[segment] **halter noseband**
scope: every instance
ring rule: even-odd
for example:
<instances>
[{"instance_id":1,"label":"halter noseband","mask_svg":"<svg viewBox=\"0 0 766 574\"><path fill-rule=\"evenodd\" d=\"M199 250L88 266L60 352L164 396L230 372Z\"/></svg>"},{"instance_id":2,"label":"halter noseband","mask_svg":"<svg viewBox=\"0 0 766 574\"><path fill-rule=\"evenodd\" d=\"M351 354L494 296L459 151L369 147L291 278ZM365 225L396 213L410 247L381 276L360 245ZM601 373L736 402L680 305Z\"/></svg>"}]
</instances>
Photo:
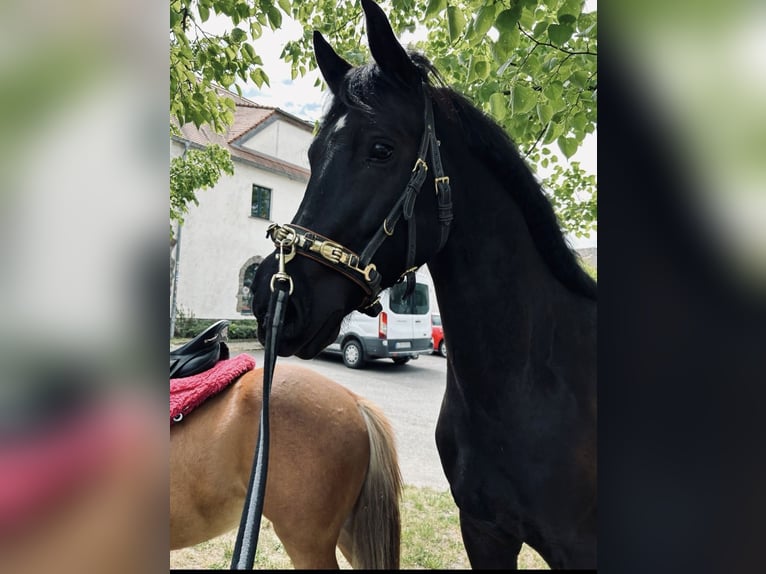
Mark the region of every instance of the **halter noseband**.
<instances>
[{"instance_id":1,"label":"halter noseband","mask_svg":"<svg viewBox=\"0 0 766 574\"><path fill-rule=\"evenodd\" d=\"M416 229L414 207L418 192L427 176L428 167L425 158L430 147L430 152L437 198L437 217L442 229L438 251L446 242L453 217L449 177L444 175L439 149L439 142L436 138L431 98L424 82L423 87L425 99L425 127L421 140L418 155L409 180L404 190L374 235L360 255L341 245L315 232L294 224L279 225L274 223L268 227L267 234L277 246L289 247L289 251L285 255L285 263L291 259L296 252L338 271L361 287L367 296L357 310L374 317L382 310L378 299L382 277L371 260L385 239L393 235L396 224L402 215L408 223L408 244L405 270L397 282L406 279L405 297L411 293L415 284Z\"/></svg>"}]
</instances>

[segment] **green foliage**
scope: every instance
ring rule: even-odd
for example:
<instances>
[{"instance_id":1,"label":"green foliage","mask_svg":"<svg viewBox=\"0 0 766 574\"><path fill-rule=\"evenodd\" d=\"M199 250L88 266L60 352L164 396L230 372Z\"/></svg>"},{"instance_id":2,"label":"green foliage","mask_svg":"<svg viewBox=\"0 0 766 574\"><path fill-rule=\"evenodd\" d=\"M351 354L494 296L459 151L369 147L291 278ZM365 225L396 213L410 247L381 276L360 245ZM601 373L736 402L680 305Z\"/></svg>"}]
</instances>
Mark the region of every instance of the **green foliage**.
<instances>
[{"instance_id":1,"label":"green foliage","mask_svg":"<svg viewBox=\"0 0 766 574\"><path fill-rule=\"evenodd\" d=\"M253 319L232 321L229 327L229 338L233 340L253 340L257 339L257 322L254 317Z\"/></svg>"},{"instance_id":2,"label":"green foliage","mask_svg":"<svg viewBox=\"0 0 766 574\"><path fill-rule=\"evenodd\" d=\"M597 189L595 176L587 174L581 168L579 162L570 162L568 168L564 168L560 165L555 166L551 175L543 181L543 185L551 192L550 198L557 215L562 223L566 223L567 229L578 237L587 237L591 231L595 230L597 218Z\"/></svg>"},{"instance_id":3,"label":"green foliage","mask_svg":"<svg viewBox=\"0 0 766 574\"><path fill-rule=\"evenodd\" d=\"M174 338L178 339L182 339L189 340L220 319L198 319L191 314L187 315L178 310L176 318ZM251 319L234 320L230 322L228 333L229 340L257 340L257 321L253 318Z\"/></svg>"},{"instance_id":4,"label":"green foliage","mask_svg":"<svg viewBox=\"0 0 766 574\"><path fill-rule=\"evenodd\" d=\"M276 29L282 25L282 11L287 11L292 3L281 0L276 4L270 0L170 0L170 103L171 133L177 135L179 127L191 122L197 127L209 124L217 133L224 133L234 120L235 102L215 87L234 89L241 95L241 82L251 81L259 87L270 82L261 58L257 53L252 42L262 35L263 26ZM181 220L190 202L197 203L195 190L213 186L222 172L232 173L233 168L228 151L219 148L201 156L198 164L188 161L171 167L170 181L171 219ZM219 34L210 33L203 25L213 15L223 15L232 23L229 29ZM184 173L187 168L193 173Z\"/></svg>"},{"instance_id":5,"label":"green foliage","mask_svg":"<svg viewBox=\"0 0 766 574\"><path fill-rule=\"evenodd\" d=\"M234 174L234 167L229 152L217 144L213 144L201 149L188 149L184 156L179 156L172 159L170 167L170 218L178 221L183 222L183 216L188 210L188 203L199 205L194 191L201 189L212 188L217 182L223 173Z\"/></svg>"},{"instance_id":6,"label":"green foliage","mask_svg":"<svg viewBox=\"0 0 766 574\"><path fill-rule=\"evenodd\" d=\"M262 60L251 43L261 35L264 25L276 30L282 23L282 10L289 6L290 2L279 1L279 7L269 0L170 0L170 114L181 125L192 123L198 127L206 123L222 134L233 121L235 108L233 100L216 91L213 84L236 90L241 96L241 87L237 80L244 82L251 81L258 86L270 84ZM231 21L231 28L219 34L211 34L202 26L212 14L225 16Z\"/></svg>"},{"instance_id":7,"label":"green foliage","mask_svg":"<svg viewBox=\"0 0 766 574\"><path fill-rule=\"evenodd\" d=\"M568 159L575 154L588 134L594 132L597 124L597 12L583 12L584 0L507 0L501 1L471 0L393 0L383 4L395 30L399 34L421 25L427 27L427 39L413 47L430 56L448 85L470 98L503 126L533 168L546 167L555 160L551 152L554 148ZM346 0L328 7L325 3L303 3L300 11L292 10L307 29L302 38L288 44L283 55L297 74L314 65L310 31L317 29L325 35L339 54L354 64L364 63L370 56L360 42L364 32L362 14L357 2ZM556 194L560 220L564 228L577 234L586 234L596 228L595 181L588 173L571 165L556 167L555 174L546 180ZM581 209L582 200L564 198L575 193L592 197L587 209Z\"/></svg>"},{"instance_id":8,"label":"green foliage","mask_svg":"<svg viewBox=\"0 0 766 574\"><path fill-rule=\"evenodd\" d=\"M595 132L597 121L597 12L583 12L585 0L392 0L382 3L398 35L425 25L428 39L413 46L429 56L448 84L474 101L504 127L534 170L555 163L554 150L571 159L589 133ZM221 133L233 119L233 101L214 92L213 83L241 91L239 82L251 81L260 86L269 81L255 48L263 27L280 28L284 12L304 26L303 36L286 44L280 57L291 66L293 79L316 67L312 46L312 31L319 30L345 59L356 66L369 60L368 50L361 40L364 36L364 19L359 0L311 0L299 2L288 0L171 0L170 44L171 114L179 123L208 124ZM593 209L573 209L581 200L566 200L565 194L583 194L596 186L590 175L571 165L557 167L547 182L555 192L561 223L569 231L585 233L596 228L595 193L591 196ZM204 31L203 25L212 13L229 17L233 29L217 36Z\"/></svg>"},{"instance_id":9,"label":"green foliage","mask_svg":"<svg viewBox=\"0 0 766 574\"><path fill-rule=\"evenodd\" d=\"M597 280L597 271L596 267L585 261L581 261L580 264L583 269L595 280Z\"/></svg>"}]
</instances>

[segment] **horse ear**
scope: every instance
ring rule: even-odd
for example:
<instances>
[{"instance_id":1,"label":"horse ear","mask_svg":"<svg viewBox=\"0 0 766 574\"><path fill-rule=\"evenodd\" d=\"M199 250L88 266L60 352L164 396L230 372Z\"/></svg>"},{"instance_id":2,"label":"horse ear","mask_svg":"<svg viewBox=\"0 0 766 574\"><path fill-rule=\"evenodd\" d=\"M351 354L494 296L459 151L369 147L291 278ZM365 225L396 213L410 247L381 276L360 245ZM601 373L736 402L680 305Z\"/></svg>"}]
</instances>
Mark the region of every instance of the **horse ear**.
<instances>
[{"instance_id":1,"label":"horse ear","mask_svg":"<svg viewBox=\"0 0 766 574\"><path fill-rule=\"evenodd\" d=\"M353 66L339 56L324 38L320 32L315 30L313 34L313 43L316 60L319 68L325 81L333 94L337 93L340 83L348 70Z\"/></svg>"},{"instance_id":2,"label":"horse ear","mask_svg":"<svg viewBox=\"0 0 766 574\"><path fill-rule=\"evenodd\" d=\"M368 42L373 58L384 73L397 78L409 86L418 79L418 71L408 54L398 41L384 12L373 0L362 0L361 3L366 16Z\"/></svg>"}]
</instances>

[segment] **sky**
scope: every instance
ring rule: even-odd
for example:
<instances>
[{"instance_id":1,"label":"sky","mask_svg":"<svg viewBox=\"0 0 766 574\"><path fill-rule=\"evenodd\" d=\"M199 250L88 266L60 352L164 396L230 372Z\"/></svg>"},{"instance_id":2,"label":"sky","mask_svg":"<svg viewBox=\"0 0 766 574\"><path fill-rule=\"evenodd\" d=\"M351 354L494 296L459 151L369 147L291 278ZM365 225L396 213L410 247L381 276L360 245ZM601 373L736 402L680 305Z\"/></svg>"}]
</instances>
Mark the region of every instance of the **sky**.
<instances>
[{"instance_id":1,"label":"sky","mask_svg":"<svg viewBox=\"0 0 766 574\"><path fill-rule=\"evenodd\" d=\"M244 96L262 105L273 106L306 120L315 121L321 119L324 104L328 101L329 95L313 85L320 75L318 70L312 70L304 76L291 81L291 66L280 59L281 52L287 42L301 37L303 32L301 25L284 14L281 28L275 31L264 27L262 36L252 44L263 60L263 66L270 80L270 86L265 85L260 89L252 83L242 86ZM597 174L597 156L596 151L597 137L596 132L587 136L582 146L570 160L580 162L582 168L589 173ZM205 24L205 29L211 32L216 32L231 27L230 20L212 17ZM567 237L573 247L596 247L597 233L593 233L589 238L578 238L572 235ZM405 46L408 42L418 39L419 33L404 35L401 39ZM587 1L585 9L596 9L596 1ZM546 177L550 170L539 169L540 177ZM559 162L563 164L568 160L559 154ZM555 145L552 150L557 151Z\"/></svg>"}]
</instances>

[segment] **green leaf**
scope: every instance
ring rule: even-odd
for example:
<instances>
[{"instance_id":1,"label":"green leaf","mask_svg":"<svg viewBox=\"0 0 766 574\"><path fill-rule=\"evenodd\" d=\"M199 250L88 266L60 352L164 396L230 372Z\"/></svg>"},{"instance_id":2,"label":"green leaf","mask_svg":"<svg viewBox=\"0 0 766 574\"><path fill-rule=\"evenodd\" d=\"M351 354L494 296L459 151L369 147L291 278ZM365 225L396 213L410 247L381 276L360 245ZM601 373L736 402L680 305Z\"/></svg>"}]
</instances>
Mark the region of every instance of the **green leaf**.
<instances>
[{"instance_id":1,"label":"green leaf","mask_svg":"<svg viewBox=\"0 0 766 574\"><path fill-rule=\"evenodd\" d=\"M271 25L272 29L276 29L281 26L282 18L282 13L274 6L272 5L268 7L267 14L269 22Z\"/></svg>"},{"instance_id":2,"label":"green leaf","mask_svg":"<svg viewBox=\"0 0 766 574\"><path fill-rule=\"evenodd\" d=\"M506 95L501 92L494 92L489 98L490 111L496 120L501 121L505 118L507 114L508 100Z\"/></svg>"},{"instance_id":3,"label":"green leaf","mask_svg":"<svg viewBox=\"0 0 766 574\"><path fill-rule=\"evenodd\" d=\"M426 21L436 16L442 11L447 8L447 0L430 0L426 8L424 19Z\"/></svg>"},{"instance_id":4,"label":"green leaf","mask_svg":"<svg viewBox=\"0 0 766 574\"><path fill-rule=\"evenodd\" d=\"M507 32L514 30L518 31L517 25L521 12L522 7L520 3L517 2L514 7L503 11L498 14L495 22L495 26L500 33Z\"/></svg>"},{"instance_id":5,"label":"green leaf","mask_svg":"<svg viewBox=\"0 0 766 574\"><path fill-rule=\"evenodd\" d=\"M540 37L545 31L548 27L548 22L542 21L536 24L533 29L532 34L533 37L536 38Z\"/></svg>"},{"instance_id":6,"label":"green leaf","mask_svg":"<svg viewBox=\"0 0 766 574\"><path fill-rule=\"evenodd\" d=\"M543 88L543 94L547 97L549 101L556 101L560 100L563 93L563 84L558 81L553 81Z\"/></svg>"},{"instance_id":7,"label":"green leaf","mask_svg":"<svg viewBox=\"0 0 766 574\"><path fill-rule=\"evenodd\" d=\"M515 27L510 30L501 32L496 43L498 52L502 54L504 58L508 58L513 51L519 46L520 40L520 31Z\"/></svg>"},{"instance_id":8,"label":"green leaf","mask_svg":"<svg viewBox=\"0 0 766 574\"><path fill-rule=\"evenodd\" d=\"M474 22L472 37L477 38L483 37L489 30L495 22L495 5L484 5L479 11Z\"/></svg>"},{"instance_id":9,"label":"green leaf","mask_svg":"<svg viewBox=\"0 0 766 574\"><path fill-rule=\"evenodd\" d=\"M556 24L551 24L548 29L548 35L552 43L558 46L561 46L569 40L573 33L573 29L570 25Z\"/></svg>"},{"instance_id":10,"label":"green leaf","mask_svg":"<svg viewBox=\"0 0 766 574\"><path fill-rule=\"evenodd\" d=\"M574 85L580 88L585 88L587 80L589 76L588 72L583 70L579 70L574 72L573 72L569 79L572 83Z\"/></svg>"},{"instance_id":11,"label":"green leaf","mask_svg":"<svg viewBox=\"0 0 766 574\"><path fill-rule=\"evenodd\" d=\"M256 39L260 37L262 33L262 25L256 20L250 20L250 28L252 39Z\"/></svg>"},{"instance_id":12,"label":"green leaf","mask_svg":"<svg viewBox=\"0 0 766 574\"><path fill-rule=\"evenodd\" d=\"M536 98L534 91L530 88L522 84L517 84L512 87L511 92L512 110L514 115L529 112L534 107Z\"/></svg>"},{"instance_id":13,"label":"green leaf","mask_svg":"<svg viewBox=\"0 0 766 574\"><path fill-rule=\"evenodd\" d=\"M447 10L448 16L448 29L451 43L453 43L460 37L465 27L465 19L462 11L458 8L450 5Z\"/></svg>"},{"instance_id":14,"label":"green leaf","mask_svg":"<svg viewBox=\"0 0 766 574\"><path fill-rule=\"evenodd\" d=\"M563 15L569 15L576 18L580 15L581 11L582 4L582 0L566 0L563 6L558 10L557 17L560 22Z\"/></svg>"},{"instance_id":15,"label":"green leaf","mask_svg":"<svg viewBox=\"0 0 766 574\"><path fill-rule=\"evenodd\" d=\"M563 131L563 126L560 124L552 121L549 123L543 136L542 143L545 145L552 143Z\"/></svg>"},{"instance_id":16,"label":"green leaf","mask_svg":"<svg viewBox=\"0 0 766 574\"><path fill-rule=\"evenodd\" d=\"M573 117L571 121L572 126L577 130L581 132L585 129L588 123L587 117L584 112L577 112Z\"/></svg>"},{"instance_id":17,"label":"green leaf","mask_svg":"<svg viewBox=\"0 0 766 574\"><path fill-rule=\"evenodd\" d=\"M557 143L560 149L567 159L573 156L576 151L578 146L576 140L573 138L569 138L562 136L558 138Z\"/></svg>"},{"instance_id":18,"label":"green leaf","mask_svg":"<svg viewBox=\"0 0 766 574\"><path fill-rule=\"evenodd\" d=\"M240 20L244 20L248 19L251 15L253 10L246 2L241 2L236 5L236 10Z\"/></svg>"},{"instance_id":19,"label":"green leaf","mask_svg":"<svg viewBox=\"0 0 766 574\"><path fill-rule=\"evenodd\" d=\"M251 80L255 83L258 88L261 88L264 83L263 75L263 71L260 69L255 69L250 72L250 76Z\"/></svg>"},{"instance_id":20,"label":"green leaf","mask_svg":"<svg viewBox=\"0 0 766 574\"><path fill-rule=\"evenodd\" d=\"M200 17L201 22L205 22L208 20L210 13L208 7L205 6L200 4L199 6L198 4L198 10Z\"/></svg>"},{"instance_id":21,"label":"green leaf","mask_svg":"<svg viewBox=\"0 0 766 574\"><path fill-rule=\"evenodd\" d=\"M248 37L245 31L238 27L235 27L231 32L230 36L232 41L236 43L239 43L243 41Z\"/></svg>"},{"instance_id":22,"label":"green leaf","mask_svg":"<svg viewBox=\"0 0 766 574\"><path fill-rule=\"evenodd\" d=\"M555 55L551 55L550 57L543 62L541 68L544 72L549 73L557 66L560 61L559 57Z\"/></svg>"},{"instance_id":23,"label":"green leaf","mask_svg":"<svg viewBox=\"0 0 766 574\"><path fill-rule=\"evenodd\" d=\"M540 121L543 125L547 124L551 119L553 115L552 107L548 104L538 103L537 107L537 111L538 117Z\"/></svg>"},{"instance_id":24,"label":"green leaf","mask_svg":"<svg viewBox=\"0 0 766 574\"><path fill-rule=\"evenodd\" d=\"M172 31L181 20L181 16L177 9L171 6L170 15L170 28Z\"/></svg>"},{"instance_id":25,"label":"green leaf","mask_svg":"<svg viewBox=\"0 0 766 574\"><path fill-rule=\"evenodd\" d=\"M482 80L486 79L489 75L490 69L490 65L488 61L482 59L478 59L473 62L473 70L474 74L478 79Z\"/></svg>"},{"instance_id":26,"label":"green leaf","mask_svg":"<svg viewBox=\"0 0 766 574\"><path fill-rule=\"evenodd\" d=\"M291 14L291 4L290 0L278 0L279 5L286 14Z\"/></svg>"},{"instance_id":27,"label":"green leaf","mask_svg":"<svg viewBox=\"0 0 766 574\"><path fill-rule=\"evenodd\" d=\"M256 59L257 57L256 53L254 49L251 44L247 43L244 43L241 48L241 51L245 53L249 60L252 61Z\"/></svg>"}]
</instances>

